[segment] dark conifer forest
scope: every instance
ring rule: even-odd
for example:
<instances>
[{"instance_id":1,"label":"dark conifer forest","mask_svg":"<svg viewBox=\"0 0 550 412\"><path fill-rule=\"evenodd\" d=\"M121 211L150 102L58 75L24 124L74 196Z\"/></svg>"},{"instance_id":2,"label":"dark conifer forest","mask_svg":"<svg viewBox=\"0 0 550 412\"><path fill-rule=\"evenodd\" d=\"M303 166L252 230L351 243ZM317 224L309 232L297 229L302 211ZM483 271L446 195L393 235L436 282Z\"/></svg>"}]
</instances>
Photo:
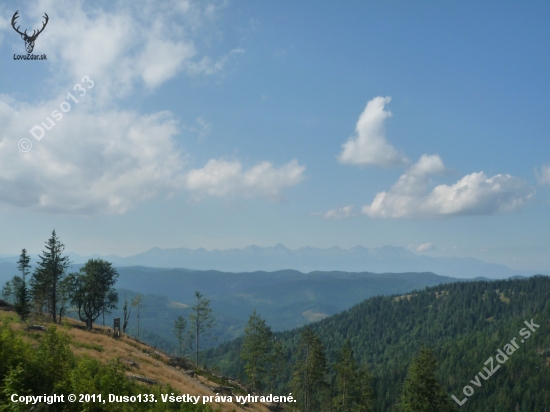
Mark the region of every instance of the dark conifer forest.
<instances>
[{"instance_id":1,"label":"dark conifer forest","mask_svg":"<svg viewBox=\"0 0 550 412\"><path fill-rule=\"evenodd\" d=\"M422 348L430 348L437 362L436 376L455 408L460 406L451 398L452 394L461 402L460 411L550 411L550 279L544 275L526 279L463 282L437 286L399 296L371 298L343 312L310 325L306 328L319 338L330 365L315 396L324 397L335 395L334 383L338 375L335 366L343 346L349 342L358 366L365 367L373 376L372 383L375 395L373 405L375 411L398 411L402 406L399 401L409 366ZM296 368L304 327L274 334L273 340L282 344L286 368L276 379L276 386L281 390L290 387ZM241 352L242 339L237 339L205 352L210 364L219 367L223 373L238 377L245 377ZM518 347L487 380L479 379L479 371L487 378L486 367L492 372L499 364L496 357L514 337ZM524 322L537 325L527 339L526 335L530 330ZM487 360L492 356L494 365L492 370ZM473 395L468 388L463 392L465 385L474 389Z\"/></svg>"}]
</instances>

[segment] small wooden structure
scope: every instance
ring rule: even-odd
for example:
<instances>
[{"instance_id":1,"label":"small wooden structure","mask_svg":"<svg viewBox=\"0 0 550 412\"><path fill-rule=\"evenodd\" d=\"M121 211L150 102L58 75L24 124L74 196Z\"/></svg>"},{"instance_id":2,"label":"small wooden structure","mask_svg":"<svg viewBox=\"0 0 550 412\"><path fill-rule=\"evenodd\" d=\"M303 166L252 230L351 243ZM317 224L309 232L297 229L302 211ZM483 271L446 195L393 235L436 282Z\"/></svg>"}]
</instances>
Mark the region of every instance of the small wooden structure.
<instances>
[{"instance_id":1,"label":"small wooden structure","mask_svg":"<svg viewBox=\"0 0 550 412\"><path fill-rule=\"evenodd\" d=\"M114 323L113 331L113 335L115 338L119 338L121 336L120 325L120 318L115 318L113 319Z\"/></svg>"}]
</instances>

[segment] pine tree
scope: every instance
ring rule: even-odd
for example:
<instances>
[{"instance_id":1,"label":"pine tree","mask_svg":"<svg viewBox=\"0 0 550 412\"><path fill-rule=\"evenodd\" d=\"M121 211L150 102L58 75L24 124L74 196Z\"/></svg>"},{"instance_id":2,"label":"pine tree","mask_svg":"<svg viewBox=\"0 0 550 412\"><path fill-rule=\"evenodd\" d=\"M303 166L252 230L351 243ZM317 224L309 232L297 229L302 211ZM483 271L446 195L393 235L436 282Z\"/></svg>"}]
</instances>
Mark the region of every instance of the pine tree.
<instances>
[{"instance_id":1,"label":"pine tree","mask_svg":"<svg viewBox=\"0 0 550 412\"><path fill-rule=\"evenodd\" d=\"M337 355L337 362L334 366L335 376L334 383L335 391L333 400L334 410L345 412L364 412L371 411L373 407L374 391L372 387L373 378L365 365L359 367L356 363L350 341L346 339Z\"/></svg>"},{"instance_id":2,"label":"pine tree","mask_svg":"<svg viewBox=\"0 0 550 412\"><path fill-rule=\"evenodd\" d=\"M123 314L123 318L122 333L125 334L128 325L129 319L131 315L131 307L129 311L128 308L128 304L127 299L125 294L124 299Z\"/></svg>"},{"instance_id":3,"label":"pine tree","mask_svg":"<svg viewBox=\"0 0 550 412\"><path fill-rule=\"evenodd\" d=\"M374 410L374 402L375 394L374 390L373 385L374 378L365 364L360 366L358 370L357 380L358 384L358 393L356 399L356 412L368 412Z\"/></svg>"},{"instance_id":4,"label":"pine tree","mask_svg":"<svg viewBox=\"0 0 550 412\"><path fill-rule=\"evenodd\" d=\"M21 277L22 279L15 292L16 296L14 307L14 309L19 316L20 316L22 320L26 320L30 314L30 294L28 288L26 279L30 272L30 257L27 253L26 249L22 249L18 263L18 268L22 275Z\"/></svg>"},{"instance_id":5,"label":"pine tree","mask_svg":"<svg viewBox=\"0 0 550 412\"><path fill-rule=\"evenodd\" d=\"M31 280L31 287L33 299L39 305L40 309L45 305L55 324L57 319L58 289L60 283L66 275L66 271L70 264L68 256L62 256L65 247L60 241L54 229L50 238L46 241L45 248L42 255L39 255L40 260Z\"/></svg>"},{"instance_id":6,"label":"pine tree","mask_svg":"<svg viewBox=\"0 0 550 412\"><path fill-rule=\"evenodd\" d=\"M454 406L450 403L450 398L435 377L437 366L437 361L430 350L426 348L422 348L417 357L413 360L404 383L399 404L399 411L404 412L448 412L455 411Z\"/></svg>"},{"instance_id":7,"label":"pine tree","mask_svg":"<svg viewBox=\"0 0 550 412\"><path fill-rule=\"evenodd\" d=\"M327 361L324 348L318 336L314 334L310 327L306 327L302 332L300 337L299 356L294 369L291 386L296 397L303 412L316 412L321 410L321 397L322 393L327 387L326 381L327 367Z\"/></svg>"},{"instance_id":8,"label":"pine tree","mask_svg":"<svg viewBox=\"0 0 550 412\"><path fill-rule=\"evenodd\" d=\"M143 294L139 293L133 297L135 298L131 300L131 304L132 306L137 307L137 336L138 342L140 339L140 312L142 305Z\"/></svg>"},{"instance_id":9,"label":"pine tree","mask_svg":"<svg viewBox=\"0 0 550 412\"><path fill-rule=\"evenodd\" d=\"M208 336L214 325L214 318L212 314L212 310L210 307L210 300L205 298L199 291L195 291L195 295L197 302L192 308L192 312L190 315L190 324L192 329L190 331L190 344L194 342L196 357L196 366L199 367L199 355L200 337Z\"/></svg>"},{"instance_id":10,"label":"pine tree","mask_svg":"<svg viewBox=\"0 0 550 412\"><path fill-rule=\"evenodd\" d=\"M358 378L358 369L349 340L346 340L343 345L338 356L338 361L334 367L336 374L336 386L338 393L334 403L337 411L348 412L350 411L358 394L357 380Z\"/></svg>"},{"instance_id":11,"label":"pine tree","mask_svg":"<svg viewBox=\"0 0 550 412\"><path fill-rule=\"evenodd\" d=\"M245 334L243 340L240 356L245 363L244 368L250 383L256 391L262 389L271 355L273 345L271 328L267 324L254 309L245 328Z\"/></svg>"},{"instance_id":12,"label":"pine tree","mask_svg":"<svg viewBox=\"0 0 550 412\"><path fill-rule=\"evenodd\" d=\"M187 322L185 318L184 319L181 315L179 316L178 316L174 323L174 334L176 337L178 341L179 345L179 356L182 357L183 353L182 349L184 345L185 337L185 331L187 327Z\"/></svg>"},{"instance_id":13,"label":"pine tree","mask_svg":"<svg viewBox=\"0 0 550 412\"><path fill-rule=\"evenodd\" d=\"M285 371L287 364L285 353L281 340L278 341L274 341L272 346L272 350L269 361L270 362L269 377L269 388L273 394L276 390L276 386L282 377Z\"/></svg>"}]
</instances>

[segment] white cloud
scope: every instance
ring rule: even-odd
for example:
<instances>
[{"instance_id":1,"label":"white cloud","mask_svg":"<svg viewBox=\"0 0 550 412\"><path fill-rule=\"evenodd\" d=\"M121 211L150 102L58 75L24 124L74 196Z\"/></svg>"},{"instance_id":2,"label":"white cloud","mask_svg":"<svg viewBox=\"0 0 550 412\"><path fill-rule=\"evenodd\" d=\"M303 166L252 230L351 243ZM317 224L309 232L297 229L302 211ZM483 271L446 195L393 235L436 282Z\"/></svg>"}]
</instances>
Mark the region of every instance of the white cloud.
<instances>
[{"instance_id":1,"label":"white cloud","mask_svg":"<svg viewBox=\"0 0 550 412\"><path fill-rule=\"evenodd\" d=\"M158 39L150 39L142 53L137 59L135 68L141 72L141 76L145 84L150 88L155 88L169 79L175 76L180 68L183 61L192 58L196 53L195 49L191 43L165 41Z\"/></svg>"},{"instance_id":2,"label":"white cloud","mask_svg":"<svg viewBox=\"0 0 550 412\"><path fill-rule=\"evenodd\" d=\"M357 215L352 204L347 206L344 206L336 209L332 209L326 212L315 212L311 215L320 216L326 219L332 219L336 220L353 217Z\"/></svg>"},{"instance_id":3,"label":"white cloud","mask_svg":"<svg viewBox=\"0 0 550 412\"><path fill-rule=\"evenodd\" d=\"M124 213L139 203L154 197L166 197L189 188L194 195L207 194L215 196L261 196L274 200L281 198L283 189L300 182L305 168L294 161L276 169L268 161L244 171L238 162L210 161L203 169L186 171L184 156L178 149L175 138L179 131L178 123L169 112L144 114L116 108L115 100L141 86L152 90L182 72L191 75L208 75L221 71L230 56L244 54L244 49L233 49L218 59L200 53L197 44L208 43L209 33L219 34L213 25L220 8L214 3L173 0L159 2L151 0L140 1L120 0L108 4L108 10L97 4L90 5L81 0L37 0L20 12L22 27L41 20L45 10L49 15L50 21L44 34L40 36L35 53L46 53L52 73L50 80L56 96L33 105L19 102L8 96L0 96L0 202L11 206L47 212L87 215ZM81 80L86 74L96 83L83 97L78 91L72 92L80 102L74 103L65 96L75 83L89 86ZM35 124L49 124L51 119L56 123L39 142L28 132ZM212 126L199 116L197 130L200 139L209 132ZM30 139L33 146L27 154L18 150L18 141L22 138ZM59 112L60 102L68 101L79 108L66 113ZM12 36L14 52L24 48L21 40ZM0 31L6 30L6 19L0 19ZM55 120L54 110L64 117Z\"/></svg>"},{"instance_id":4,"label":"white cloud","mask_svg":"<svg viewBox=\"0 0 550 412\"><path fill-rule=\"evenodd\" d=\"M441 159L436 155L423 155L417 163L410 167L388 191L378 193L371 204L363 206L362 212L373 218L418 218L425 219L461 215L483 215L509 212L519 209L534 194L533 190L522 180L507 174L499 174L489 178L482 172L467 175L453 185L438 185L428 194L429 175L443 173L445 169Z\"/></svg>"},{"instance_id":5,"label":"white cloud","mask_svg":"<svg viewBox=\"0 0 550 412\"><path fill-rule=\"evenodd\" d=\"M535 193L534 189L522 180L507 174L500 174L490 177L481 172L468 174L453 185L439 185L430 190L432 183L430 176L448 174L447 170L440 156L424 154L399 177L389 190L377 193L371 204L362 206L361 212L373 218L414 218L425 219L446 217L460 215L483 215L509 212L520 209ZM385 134L384 123L392 114L384 108L391 101L390 97L379 96L368 102L356 125L356 134L343 144L338 160L343 163L362 165L374 165L387 167L408 165L409 160L388 143ZM338 219L354 216L353 209L346 207L313 214L327 218ZM550 184L550 164L542 167L540 172L535 171L541 184ZM431 243L418 246L424 250L429 250Z\"/></svg>"},{"instance_id":6,"label":"white cloud","mask_svg":"<svg viewBox=\"0 0 550 412\"><path fill-rule=\"evenodd\" d=\"M399 194L416 196L424 194L429 184L429 175L440 175L446 172L446 169L441 158L437 155L431 155L423 154L418 162L412 165L399 179L392 187L392 191Z\"/></svg>"},{"instance_id":7,"label":"white cloud","mask_svg":"<svg viewBox=\"0 0 550 412\"><path fill-rule=\"evenodd\" d=\"M200 117L196 119L196 120L200 127L198 140L200 141L211 132L213 127L212 124L211 124L206 121L205 121L203 117Z\"/></svg>"},{"instance_id":8,"label":"white cloud","mask_svg":"<svg viewBox=\"0 0 550 412\"><path fill-rule=\"evenodd\" d=\"M33 107L22 105L10 106L10 99L0 96L0 122L4 126L0 131L0 201L10 205L57 213L70 213L88 215L99 213L116 214L124 213L135 204L155 196L168 196L181 186L184 163L172 137L178 132L176 122L169 113L163 112L147 116L125 111L112 111L98 115L87 113L83 110L66 113L38 143L29 133L28 119L34 119L38 125L43 122L48 126L47 115L53 120L51 112L63 98ZM19 150L14 136L29 138L34 146L29 152L23 153Z\"/></svg>"},{"instance_id":9,"label":"white cloud","mask_svg":"<svg viewBox=\"0 0 550 412\"><path fill-rule=\"evenodd\" d=\"M425 252L435 250L436 248L434 244L430 242L426 242L428 243L420 244L421 245L415 244L411 244L407 246L408 249L415 252ZM445 250L445 248L442 249Z\"/></svg>"},{"instance_id":10,"label":"white cloud","mask_svg":"<svg viewBox=\"0 0 550 412\"><path fill-rule=\"evenodd\" d=\"M6 9L8 9L1 6L0 7L0 46L1 48L4 38L4 36L2 32L11 28L11 22L10 24L8 17L4 18L2 15L6 14Z\"/></svg>"},{"instance_id":11,"label":"white cloud","mask_svg":"<svg viewBox=\"0 0 550 412\"><path fill-rule=\"evenodd\" d=\"M435 249L435 245L433 243L429 242L420 245L415 248L417 252L423 252L430 251Z\"/></svg>"},{"instance_id":12,"label":"white cloud","mask_svg":"<svg viewBox=\"0 0 550 412\"><path fill-rule=\"evenodd\" d=\"M49 67L59 83L67 84L67 78L76 81L86 74L92 77L100 87L99 95L106 98L125 96L137 86L143 86L148 89L156 88L181 72L191 75L212 74L222 70L229 56L244 53L243 49L235 49L220 57L208 56L199 50L199 44L207 43L204 39L217 31L214 25L219 8L208 2L171 0L160 2L148 0L137 2L119 0L103 6L95 3L90 5L81 0L38 0L19 12L22 26L39 27L44 12L48 13L50 20L46 29L37 40L35 53L47 53ZM16 36L11 36L14 52L23 52L23 41ZM0 30L12 30L3 23Z\"/></svg>"},{"instance_id":13,"label":"white cloud","mask_svg":"<svg viewBox=\"0 0 550 412\"><path fill-rule=\"evenodd\" d=\"M240 48L232 50L227 54L215 61L212 61L211 57L206 56L197 62L193 61L189 61L186 65L186 69L189 74L196 75L203 74L207 75L211 75L216 73L222 70L230 57L234 55L243 54L245 53L244 49Z\"/></svg>"},{"instance_id":14,"label":"white cloud","mask_svg":"<svg viewBox=\"0 0 550 412\"><path fill-rule=\"evenodd\" d=\"M190 132L197 133L198 135L198 142L201 142L206 136L210 134L213 129L213 124L209 123L201 116L201 117L196 118L196 125L189 126L187 125L182 126L182 128Z\"/></svg>"},{"instance_id":15,"label":"white cloud","mask_svg":"<svg viewBox=\"0 0 550 412\"><path fill-rule=\"evenodd\" d=\"M391 112L384 110L385 105L391 101L391 97L384 97L378 96L368 102L356 125L356 134L348 139L348 141L342 145L342 151L337 159L342 163L361 165L371 165L387 167L393 167L407 164L407 158L388 143L385 134L384 121L391 116Z\"/></svg>"},{"instance_id":16,"label":"white cloud","mask_svg":"<svg viewBox=\"0 0 550 412\"><path fill-rule=\"evenodd\" d=\"M282 190L287 187L293 186L301 182L304 178L303 174L305 167L298 164L296 159L278 168L274 167L270 162L265 161L244 171L241 162L211 159L203 168L191 170L186 177L186 187L198 198L207 195L217 197L234 197L238 196L247 197L263 197L273 201L279 201L282 197Z\"/></svg>"},{"instance_id":17,"label":"white cloud","mask_svg":"<svg viewBox=\"0 0 550 412\"><path fill-rule=\"evenodd\" d=\"M303 180L304 167L294 160L278 168L266 161L245 170L238 161L211 160L201 169L185 170L185 156L177 148L175 137L179 131L177 122L168 111L145 116L130 111L114 110L107 113L90 113L83 99L78 111L66 113L56 122L51 111L58 108L63 97L35 106L18 104L8 97L0 95L0 164L0 203L47 212L87 215L102 214L122 214L139 203L154 197L167 197L187 189L197 198L206 195L222 197L262 197L275 201L281 199L285 188L298 184ZM27 120L33 119L37 125L48 124L47 116L56 123L38 142L28 131L34 125ZM29 138L34 147L24 154L18 149L17 140L22 136Z\"/></svg>"},{"instance_id":18,"label":"white cloud","mask_svg":"<svg viewBox=\"0 0 550 412\"><path fill-rule=\"evenodd\" d=\"M550 186L550 164L547 164L542 166L540 172L536 170L536 173L539 183L543 185L545 184Z\"/></svg>"}]
</instances>

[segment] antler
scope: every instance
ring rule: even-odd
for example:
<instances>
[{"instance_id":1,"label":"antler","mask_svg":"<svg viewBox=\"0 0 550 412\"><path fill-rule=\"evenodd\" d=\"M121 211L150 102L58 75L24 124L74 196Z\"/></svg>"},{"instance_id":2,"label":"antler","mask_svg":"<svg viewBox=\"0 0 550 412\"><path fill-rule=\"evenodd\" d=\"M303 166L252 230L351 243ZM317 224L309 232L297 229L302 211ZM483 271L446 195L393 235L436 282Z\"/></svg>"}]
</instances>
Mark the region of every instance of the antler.
<instances>
[{"instance_id":1,"label":"antler","mask_svg":"<svg viewBox=\"0 0 550 412\"><path fill-rule=\"evenodd\" d=\"M18 30L20 26L16 27L15 28L16 20L19 16L18 15L18 11L16 11L13 16L12 19L11 23L14 30L21 35L26 35L26 30L25 33L23 33Z\"/></svg>"},{"instance_id":2,"label":"antler","mask_svg":"<svg viewBox=\"0 0 550 412\"><path fill-rule=\"evenodd\" d=\"M33 30L33 36L32 34L31 38L35 38L43 31L47 24L49 20L49 18L47 14L45 13L44 12L45 16L42 16L45 18L45 22L43 22L43 26L35 35L36 30Z\"/></svg>"},{"instance_id":3,"label":"antler","mask_svg":"<svg viewBox=\"0 0 550 412\"><path fill-rule=\"evenodd\" d=\"M18 15L18 11L16 11L13 16L11 21L12 25L12 26L16 32L20 34L20 35L30 39L36 39L37 36L43 31L47 24L49 20L47 13L44 13L45 22L43 22L43 26L39 31L33 30L33 34L30 36L27 35L27 30L25 30L25 32L18 31L20 26L15 27L16 21L19 16Z\"/></svg>"}]
</instances>

